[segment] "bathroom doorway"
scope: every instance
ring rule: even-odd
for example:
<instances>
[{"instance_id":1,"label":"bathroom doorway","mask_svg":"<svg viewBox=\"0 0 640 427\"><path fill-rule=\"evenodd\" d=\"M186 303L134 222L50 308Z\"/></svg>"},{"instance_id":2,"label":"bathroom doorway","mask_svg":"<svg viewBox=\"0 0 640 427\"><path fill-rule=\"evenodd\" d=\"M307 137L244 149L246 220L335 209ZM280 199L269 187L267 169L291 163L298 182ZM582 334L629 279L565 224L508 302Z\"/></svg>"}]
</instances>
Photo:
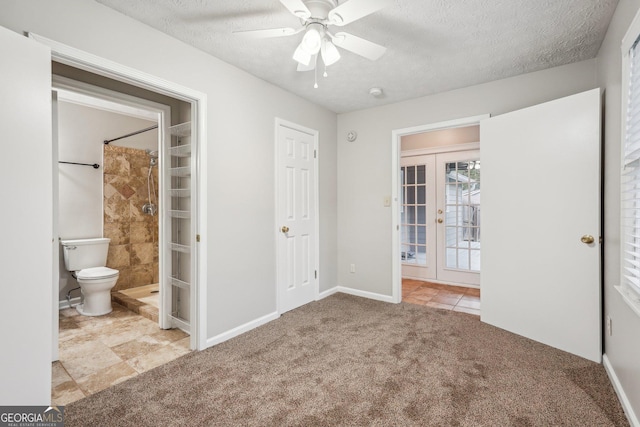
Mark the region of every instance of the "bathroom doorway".
<instances>
[{"instance_id":1,"label":"bathroom doorway","mask_svg":"<svg viewBox=\"0 0 640 427\"><path fill-rule=\"evenodd\" d=\"M192 261L166 249L176 245L190 249L190 240L180 240L180 233L190 233L191 208L191 187L190 146L185 150L184 128L190 128L190 122L174 123L190 116L191 105L177 100L159 97L151 101L106 89L108 81L98 86L85 82L97 76L54 63L53 85L57 100L57 159L53 169L58 173L57 216L57 233L61 239L103 237L111 239L106 267L119 271L119 278L111 293L113 312L105 316L91 317L80 316L73 308L81 299L77 283L66 269L60 256L59 329L59 362L55 362L52 395L57 404L66 404L178 357L195 348L190 322L191 294L175 288L172 278L187 283ZM172 218L175 210L180 210L178 223ZM179 269L188 273L178 277ZM94 356L98 348L101 356ZM173 173L178 167L178 178Z\"/></svg>"}]
</instances>

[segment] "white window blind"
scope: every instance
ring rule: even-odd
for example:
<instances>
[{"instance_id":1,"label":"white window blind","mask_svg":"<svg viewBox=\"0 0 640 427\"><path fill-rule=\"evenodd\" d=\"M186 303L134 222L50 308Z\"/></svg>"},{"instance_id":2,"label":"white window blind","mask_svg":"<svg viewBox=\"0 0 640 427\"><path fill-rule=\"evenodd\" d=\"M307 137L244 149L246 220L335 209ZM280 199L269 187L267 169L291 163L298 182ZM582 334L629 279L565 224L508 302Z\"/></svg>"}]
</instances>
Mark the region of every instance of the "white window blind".
<instances>
[{"instance_id":1,"label":"white window blind","mask_svg":"<svg viewBox=\"0 0 640 427\"><path fill-rule=\"evenodd\" d=\"M637 39L629 51L628 92L624 95L628 97L625 122L625 138L621 185L622 183L622 219L624 244L623 249L623 282L626 289L631 291L636 297L640 296L640 45Z\"/></svg>"}]
</instances>

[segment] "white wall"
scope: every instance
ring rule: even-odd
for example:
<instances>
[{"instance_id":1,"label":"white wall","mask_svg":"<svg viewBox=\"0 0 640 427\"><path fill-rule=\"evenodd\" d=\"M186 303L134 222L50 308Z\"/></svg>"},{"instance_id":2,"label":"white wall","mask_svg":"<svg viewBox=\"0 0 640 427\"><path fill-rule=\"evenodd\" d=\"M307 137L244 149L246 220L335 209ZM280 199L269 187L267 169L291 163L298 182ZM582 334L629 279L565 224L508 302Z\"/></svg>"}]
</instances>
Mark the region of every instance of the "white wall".
<instances>
[{"instance_id":1,"label":"white wall","mask_svg":"<svg viewBox=\"0 0 640 427\"><path fill-rule=\"evenodd\" d=\"M612 319L612 336L605 335L605 353L637 418L640 414L640 318L628 307L614 287L620 283L620 198L619 194L620 188L621 128L621 42L635 14L640 8L640 0L620 0L597 58L599 85L605 89L605 132L604 136L605 180L604 187L605 225L604 299L605 303L604 314Z\"/></svg>"},{"instance_id":2,"label":"white wall","mask_svg":"<svg viewBox=\"0 0 640 427\"><path fill-rule=\"evenodd\" d=\"M29 31L207 94L207 157L202 164L208 171L207 224L208 234L204 237L208 244L207 306L208 310L207 336L212 337L276 311L275 233L274 134L276 116L319 131L320 221L320 269L321 291L336 285L336 118L335 114L252 76L181 42L90 0L4 0L2 6L0 24L19 33ZM247 258L245 249L248 243L257 257Z\"/></svg>"},{"instance_id":3,"label":"white wall","mask_svg":"<svg viewBox=\"0 0 640 427\"><path fill-rule=\"evenodd\" d=\"M338 282L340 286L390 296L392 283L391 270L391 209L383 206L383 197L391 194L391 134L392 130L490 113L496 115L533 105L596 87L596 60L589 60L578 63L448 92L381 107L338 115ZM354 129L358 134L357 140L351 143L346 141L346 133ZM356 273L349 273L349 266L356 263Z\"/></svg>"},{"instance_id":4,"label":"white wall","mask_svg":"<svg viewBox=\"0 0 640 427\"><path fill-rule=\"evenodd\" d=\"M104 171L103 156L103 141L121 136L127 133L147 128L155 123L150 121L111 112L69 102L58 101L58 134L59 160L80 163L99 164L100 168L96 169L86 166L58 164L59 180L58 207L59 216L58 229L60 239L70 239L102 237L104 220L103 207L103 175ZM158 133L154 130L112 143L114 145L130 146L136 148L151 147L158 148ZM67 291L72 288L77 287L77 283L65 269L60 249L60 282L59 301L65 300ZM79 291L71 296L79 296Z\"/></svg>"}]
</instances>

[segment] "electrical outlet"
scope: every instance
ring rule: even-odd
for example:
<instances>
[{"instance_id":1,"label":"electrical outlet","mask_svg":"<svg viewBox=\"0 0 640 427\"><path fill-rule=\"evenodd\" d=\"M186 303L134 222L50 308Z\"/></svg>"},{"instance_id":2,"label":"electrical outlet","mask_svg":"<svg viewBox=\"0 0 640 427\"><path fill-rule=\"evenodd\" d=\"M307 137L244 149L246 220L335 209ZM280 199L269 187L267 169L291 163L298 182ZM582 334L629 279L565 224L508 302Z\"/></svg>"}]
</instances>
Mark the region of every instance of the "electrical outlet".
<instances>
[{"instance_id":1,"label":"electrical outlet","mask_svg":"<svg viewBox=\"0 0 640 427\"><path fill-rule=\"evenodd\" d=\"M610 316L607 316L606 319L606 324L607 334L610 336L612 336L612 320Z\"/></svg>"},{"instance_id":2,"label":"electrical outlet","mask_svg":"<svg viewBox=\"0 0 640 427\"><path fill-rule=\"evenodd\" d=\"M356 271L356 269L355 264L350 264L350 273L355 273Z\"/></svg>"}]
</instances>

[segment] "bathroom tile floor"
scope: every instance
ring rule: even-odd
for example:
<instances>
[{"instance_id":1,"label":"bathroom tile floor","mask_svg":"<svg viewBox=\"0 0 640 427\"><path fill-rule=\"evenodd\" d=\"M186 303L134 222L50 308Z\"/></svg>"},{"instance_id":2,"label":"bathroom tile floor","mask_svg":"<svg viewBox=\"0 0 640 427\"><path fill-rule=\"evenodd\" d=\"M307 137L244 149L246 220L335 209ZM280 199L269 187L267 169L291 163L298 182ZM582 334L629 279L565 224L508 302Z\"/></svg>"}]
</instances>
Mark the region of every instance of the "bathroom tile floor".
<instances>
[{"instance_id":1,"label":"bathroom tile floor","mask_svg":"<svg viewBox=\"0 0 640 427\"><path fill-rule=\"evenodd\" d=\"M179 329L165 330L160 329L157 323L131 311L117 303L113 303L113 312L107 315L94 317L82 316L74 309L64 309L59 312L59 361L53 363L52 388L52 402L56 405L65 405L118 383L173 360L189 352L189 335Z\"/></svg>"},{"instance_id":2,"label":"bathroom tile floor","mask_svg":"<svg viewBox=\"0 0 640 427\"><path fill-rule=\"evenodd\" d=\"M402 301L408 303L422 305L461 312L480 316L480 289L447 285L409 279L402 279Z\"/></svg>"}]
</instances>

